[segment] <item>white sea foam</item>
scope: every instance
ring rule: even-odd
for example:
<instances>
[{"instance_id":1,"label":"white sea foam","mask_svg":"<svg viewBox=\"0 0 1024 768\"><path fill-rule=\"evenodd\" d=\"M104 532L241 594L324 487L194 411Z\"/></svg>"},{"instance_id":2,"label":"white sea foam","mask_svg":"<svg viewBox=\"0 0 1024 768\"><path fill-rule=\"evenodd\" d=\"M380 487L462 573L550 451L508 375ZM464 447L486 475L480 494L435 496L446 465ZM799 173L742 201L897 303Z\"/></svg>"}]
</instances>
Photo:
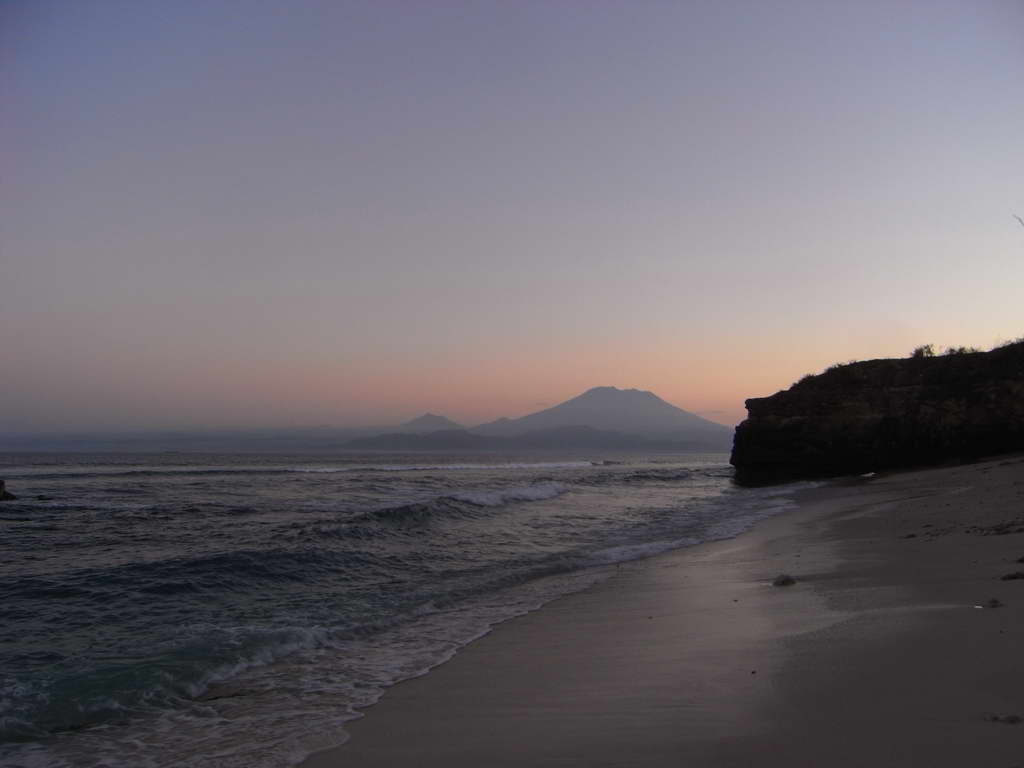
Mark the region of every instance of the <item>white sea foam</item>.
<instances>
[{"instance_id":1,"label":"white sea foam","mask_svg":"<svg viewBox=\"0 0 1024 768\"><path fill-rule=\"evenodd\" d=\"M166 477L196 475L212 477L240 475L319 474L344 474L364 472L388 472L507 471L541 469L563 469L584 468L601 465L590 461L564 461L560 462L530 462L431 464L380 464L372 463L335 466L269 465L93 465L62 467L51 466L19 468L15 474L8 470L6 477L26 480L99 479L118 477Z\"/></svg>"},{"instance_id":2,"label":"white sea foam","mask_svg":"<svg viewBox=\"0 0 1024 768\"><path fill-rule=\"evenodd\" d=\"M564 484L556 482L546 482L529 485L484 491L468 491L451 494L449 498L475 505L487 507L500 506L507 503L522 501L538 501L554 498L569 492L570 488Z\"/></svg>"},{"instance_id":3,"label":"white sea foam","mask_svg":"<svg viewBox=\"0 0 1024 768\"><path fill-rule=\"evenodd\" d=\"M691 546L701 542L697 539L688 537L678 539L649 542L638 544L613 547L596 551L589 556L589 565L596 566L620 563L645 558L673 550Z\"/></svg>"},{"instance_id":4,"label":"white sea foam","mask_svg":"<svg viewBox=\"0 0 1024 768\"><path fill-rule=\"evenodd\" d=\"M352 465L341 467L291 467L289 471L309 473L341 473L365 471L390 472L447 471L546 469L561 469L582 468L596 466L592 461L575 461L573 462L539 462L531 463L511 462L495 464L478 464L474 463L454 464L379 464Z\"/></svg>"},{"instance_id":5,"label":"white sea foam","mask_svg":"<svg viewBox=\"0 0 1024 768\"><path fill-rule=\"evenodd\" d=\"M800 491L812 489L826 485L826 481L799 481L797 482L766 488L756 489L753 493L769 498L783 496L791 496Z\"/></svg>"}]
</instances>

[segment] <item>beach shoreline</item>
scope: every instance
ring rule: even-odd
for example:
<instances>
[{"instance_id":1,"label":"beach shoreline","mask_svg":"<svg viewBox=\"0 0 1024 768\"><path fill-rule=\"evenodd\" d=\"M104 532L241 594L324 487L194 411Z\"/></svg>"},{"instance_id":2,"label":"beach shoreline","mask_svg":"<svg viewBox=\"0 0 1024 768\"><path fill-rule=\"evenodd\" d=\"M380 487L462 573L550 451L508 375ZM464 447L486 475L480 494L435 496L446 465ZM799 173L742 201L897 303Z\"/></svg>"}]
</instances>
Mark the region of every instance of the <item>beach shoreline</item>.
<instances>
[{"instance_id":1,"label":"beach shoreline","mask_svg":"<svg viewBox=\"0 0 1024 768\"><path fill-rule=\"evenodd\" d=\"M396 685L361 719L344 724L351 737L345 745L312 755L303 768L395 766L542 766L942 765L1015 766L1024 756L1024 694L1019 690L1017 648L1024 629L1024 580L1001 580L1024 564L1024 457L1010 456L975 464L900 473L801 491L796 509L760 523L737 538L674 551L620 567L613 578L502 624L426 675ZM792 573L797 583L784 588L770 585L779 573ZM1001 606L977 608L994 598Z\"/></svg>"}]
</instances>

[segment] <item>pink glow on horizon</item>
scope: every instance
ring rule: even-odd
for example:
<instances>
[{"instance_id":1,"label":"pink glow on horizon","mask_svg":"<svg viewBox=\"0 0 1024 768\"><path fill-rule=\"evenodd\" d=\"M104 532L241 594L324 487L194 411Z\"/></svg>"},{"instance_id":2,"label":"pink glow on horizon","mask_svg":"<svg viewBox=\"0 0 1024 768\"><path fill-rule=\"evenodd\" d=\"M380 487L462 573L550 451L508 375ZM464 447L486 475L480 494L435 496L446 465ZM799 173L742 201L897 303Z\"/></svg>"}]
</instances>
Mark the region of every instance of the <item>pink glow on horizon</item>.
<instances>
[{"instance_id":1,"label":"pink glow on horizon","mask_svg":"<svg viewBox=\"0 0 1024 768\"><path fill-rule=\"evenodd\" d=\"M744 417L743 400L772 393L837 361L905 355L918 344L989 346L1024 334L1024 232L1011 214L1022 213L1024 102L1018 98L1024 5L1008 0L912 0L877 3L505 3L308 2L300 14L279 3L252 0L242 24L234 3L16 1L0 4L4 38L6 151L12 159L0 195L5 213L0 254L1 431L394 424L431 410L468 425L528 413L601 385L650 390L674 405L731 426Z\"/></svg>"}]
</instances>

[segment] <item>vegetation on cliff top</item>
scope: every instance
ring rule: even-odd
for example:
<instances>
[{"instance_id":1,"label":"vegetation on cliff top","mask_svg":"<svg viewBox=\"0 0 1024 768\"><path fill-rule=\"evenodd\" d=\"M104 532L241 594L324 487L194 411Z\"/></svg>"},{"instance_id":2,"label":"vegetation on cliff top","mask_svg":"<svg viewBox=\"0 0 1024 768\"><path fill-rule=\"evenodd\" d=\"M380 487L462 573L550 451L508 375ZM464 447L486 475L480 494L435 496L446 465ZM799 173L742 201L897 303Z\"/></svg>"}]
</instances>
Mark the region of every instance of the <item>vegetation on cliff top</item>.
<instances>
[{"instance_id":1,"label":"vegetation on cliff top","mask_svg":"<svg viewBox=\"0 0 1024 768\"><path fill-rule=\"evenodd\" d=\"M956 347L948 347L941 354L937 353L934 344L927 344L916 347L911 353L909 359L917 360L930 358L982 354L985 350L975 347L962 346ZM832 364L820 374L809 373L800 378L792 387L795 388L834 372L844 370L852 366L859 366L868 363L876 363L886 361L901 361L905 358L881 358L876 360L865 361L851 360L844 362ZM1015 339L995 345L990 351L1012 347L1019 345L1024 345L1024 335Z\"/></svg>"}]
</instances>

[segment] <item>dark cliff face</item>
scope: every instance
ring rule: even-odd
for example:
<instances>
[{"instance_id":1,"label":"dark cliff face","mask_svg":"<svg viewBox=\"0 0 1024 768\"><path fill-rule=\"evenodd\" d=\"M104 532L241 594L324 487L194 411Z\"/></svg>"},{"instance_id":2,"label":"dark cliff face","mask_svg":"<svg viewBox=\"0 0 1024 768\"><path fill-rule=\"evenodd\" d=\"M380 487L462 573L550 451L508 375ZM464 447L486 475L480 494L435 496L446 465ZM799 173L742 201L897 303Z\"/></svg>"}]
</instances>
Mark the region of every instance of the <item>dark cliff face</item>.
<instances>
[{"instance_id":1,"label":"dark cliff face","mask_svg":"<svg viewBox=\"0 0 1024 768\"><path fill-rule=\"evenodd\" d=\"M1024 341L990 351L919 358L873 360L838 366L819 375L805 378L787 390L765 398L747 399L748 418L737 427L731 459L738 484L753 485L853 474L963 460L1024 449Z\"/></svg>"}]
</instances>

